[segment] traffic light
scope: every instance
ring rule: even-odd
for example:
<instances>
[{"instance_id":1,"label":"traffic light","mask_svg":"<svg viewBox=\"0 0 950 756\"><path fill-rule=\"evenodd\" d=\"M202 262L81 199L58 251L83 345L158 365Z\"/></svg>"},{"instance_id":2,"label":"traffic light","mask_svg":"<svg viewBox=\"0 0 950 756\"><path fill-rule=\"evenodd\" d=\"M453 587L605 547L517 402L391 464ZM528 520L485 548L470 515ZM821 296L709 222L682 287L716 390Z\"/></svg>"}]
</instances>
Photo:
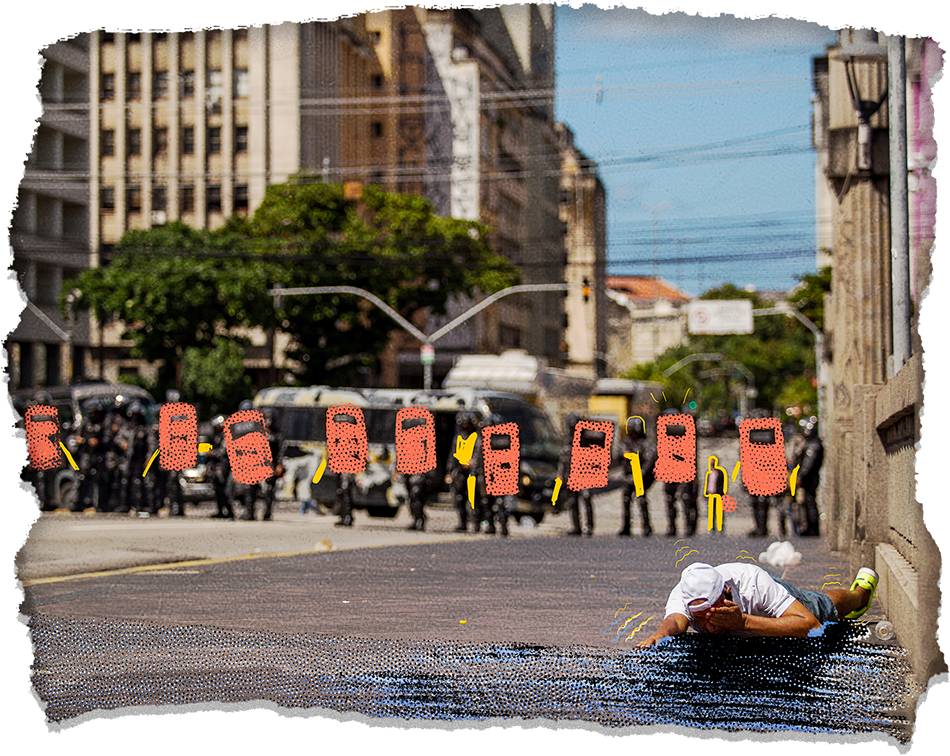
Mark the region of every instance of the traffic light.
<instances>
[{"instance_id":1,"label":"traffic light","mask_svg":"<svg viewBox=\"0 0 950 756\"><path fill-rule=\"evenodd\" d=\"M590 294L590 287L588 278L585 277L583 280L582 292L585 304L589 302Z\"/></svg>"}]
</instances>

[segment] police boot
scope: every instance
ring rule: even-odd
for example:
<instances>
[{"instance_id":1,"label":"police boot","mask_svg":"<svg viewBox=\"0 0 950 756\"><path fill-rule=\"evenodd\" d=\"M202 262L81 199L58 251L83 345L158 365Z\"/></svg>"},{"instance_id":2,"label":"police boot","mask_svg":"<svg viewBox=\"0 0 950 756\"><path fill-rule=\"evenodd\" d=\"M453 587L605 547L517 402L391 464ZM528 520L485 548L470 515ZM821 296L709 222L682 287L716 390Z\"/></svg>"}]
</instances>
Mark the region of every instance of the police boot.
<instances>
[{"instance_id":1,"label":"police boot","mask_svg":"<svg viewBox=\"0 0 950 756\"><path fill-rule=\"evenodd\" d=\"M642 534L645 538L651 536L653 531L651 524L647 500L645 496L639 498L639 504L641 516L642 528Z\"/></svg>"},{"instance_id":2,"label":"police boot","mask_svg":"<svg viewBox=\"0 0 950 756\"><path fill-rule=\"evenodd\" d=\"M482 518L486 523L485 534L493 535L496 533L495 520L492 507L493 507L493 503L487 499L482 499Z\"/></svg>"},{"instance_id":3,"label":"police boot","mask_svg":"<svg viewBox=\"0 0 950 756\"><path fill-rule=\"evenodd\" d=\"M586 524L585 535L592 536L594 527L594 517L592 499L588 492L584 497L584 501L586 520Z\"/></svg>"},{"instance_id":4,"label":"police boot","mask_svg":"<svg viewBox=\"0 0 950 756\"><path fill-rule=\"evenodd\" d=\"M631 503L629 497L625 495L623 499L622 506L623 522L621 530L618 533L619 536L631 536Z\"/></svg>"},{"instance_id":5,"label":"police boot","mask_svg":"<svg viewBox=\"0 0 950 756\"><path fill-rule=\"evenodd\" d=\"M752 500L753 513L755 524L755 528L747 534L751 537L763 537L767 535L767 504L762 501L761 497L754 497Z\"/></svg>"},{"instance_id":6,"label":"police boot","mask_svg":"<svg viewBox=\"0 0 950 756\"><path fill-rule=\"evenodd\" d=\"M576 496L573 496L571 502L571 508L572 528L567 534L571 536L577 536L582 535L579 506L579 502Z\"/></svg>"}]
</instances>

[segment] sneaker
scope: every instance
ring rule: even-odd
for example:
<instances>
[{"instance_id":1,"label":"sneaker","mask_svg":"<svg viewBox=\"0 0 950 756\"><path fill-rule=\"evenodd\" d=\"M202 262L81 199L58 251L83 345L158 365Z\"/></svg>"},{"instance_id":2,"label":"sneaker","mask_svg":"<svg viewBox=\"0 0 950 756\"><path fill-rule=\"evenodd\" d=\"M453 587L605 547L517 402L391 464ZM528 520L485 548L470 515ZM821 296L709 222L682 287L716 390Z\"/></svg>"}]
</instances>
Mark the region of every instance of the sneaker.
<instances>
[{"instance_id":1,"label":"sneaker","mask_svg":"<svg viewBox=\"0 0 950 756\"><path fill-rule=\"evenodd\" d=\"M869 608L873 598L879 576L875 571L869 568L861 568L858 572L854 581L851 586L851 590L858 588L862 588L870 592L866 604L862 607L844 616L847 619L855 619L861 617Z\"/></svg>"}]
</instances>

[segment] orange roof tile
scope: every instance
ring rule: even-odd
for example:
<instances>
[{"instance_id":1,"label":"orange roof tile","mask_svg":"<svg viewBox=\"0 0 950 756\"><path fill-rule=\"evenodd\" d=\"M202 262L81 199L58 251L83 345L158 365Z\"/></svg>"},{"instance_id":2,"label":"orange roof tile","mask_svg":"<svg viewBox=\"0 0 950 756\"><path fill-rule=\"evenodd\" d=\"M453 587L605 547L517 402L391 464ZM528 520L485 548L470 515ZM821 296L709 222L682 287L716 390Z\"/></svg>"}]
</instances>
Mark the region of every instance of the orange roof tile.
<instances>
[{"instance_id":1,"label":"orange roof tile","mask_svg":"<svg viewBox=\"0 0 950 756\"><path fill-rule=\"evenodd\" d=\"M636 301L652 301L656 298L675 302L685 303L690 301L691 297L660 278L656 277L612 276L606 278L606 286Z\"/></svg>"}]
</instances>

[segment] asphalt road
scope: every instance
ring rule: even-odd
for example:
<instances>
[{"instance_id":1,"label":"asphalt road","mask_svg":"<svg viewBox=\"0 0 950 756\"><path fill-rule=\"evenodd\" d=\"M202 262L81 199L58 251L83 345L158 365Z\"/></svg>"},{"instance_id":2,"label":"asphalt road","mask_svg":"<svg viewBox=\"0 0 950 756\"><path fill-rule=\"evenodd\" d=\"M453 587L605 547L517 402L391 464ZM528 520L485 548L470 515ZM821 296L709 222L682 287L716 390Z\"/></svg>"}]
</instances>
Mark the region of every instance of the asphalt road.
<instances>
[{"instance_id":1,"label":"asphalt road","mask_svg":"<svg viewBox=\"0 0 950 756\"><path fill-rule=\"evenodd\" d=\"M701 530L690 538L668 538L661 487L650 491L655 536L620 538L620 492L595 497L596 525L593 537L568 537L569 515L548 516L540 525L513 523L510 537L455 532L456 516L449 508L431 508L427 532L407 531L408 513L383 521L358 512L354 528L337 528L331 515L301 514L294 504L280 505L271 523L211 520L205 507L180 518L52 513L41 516L16 560L35 649L33 683L51 722L63 722L94 710L203 702L269 701L293 709L328 709L374 717L447 720L536 717L621 727L668 723L733 730L800 730L830 733L877 732L906 742L916 691L907 685L908 667L898 644L870 643L867 626L842 627L815 639L731 640L712 649L700 635L683 636L647 653L635 650L636 642L659 624L668 592L683 567L692 562L756 561L804 589L849 582L845 561L817 540L790 536L803 561L790 569L762 564L760 554L773 539L750 538L751 517L743 499L722 533ZM867 619L883 619L876 601Z\"/></svg>"}]
</instances>

